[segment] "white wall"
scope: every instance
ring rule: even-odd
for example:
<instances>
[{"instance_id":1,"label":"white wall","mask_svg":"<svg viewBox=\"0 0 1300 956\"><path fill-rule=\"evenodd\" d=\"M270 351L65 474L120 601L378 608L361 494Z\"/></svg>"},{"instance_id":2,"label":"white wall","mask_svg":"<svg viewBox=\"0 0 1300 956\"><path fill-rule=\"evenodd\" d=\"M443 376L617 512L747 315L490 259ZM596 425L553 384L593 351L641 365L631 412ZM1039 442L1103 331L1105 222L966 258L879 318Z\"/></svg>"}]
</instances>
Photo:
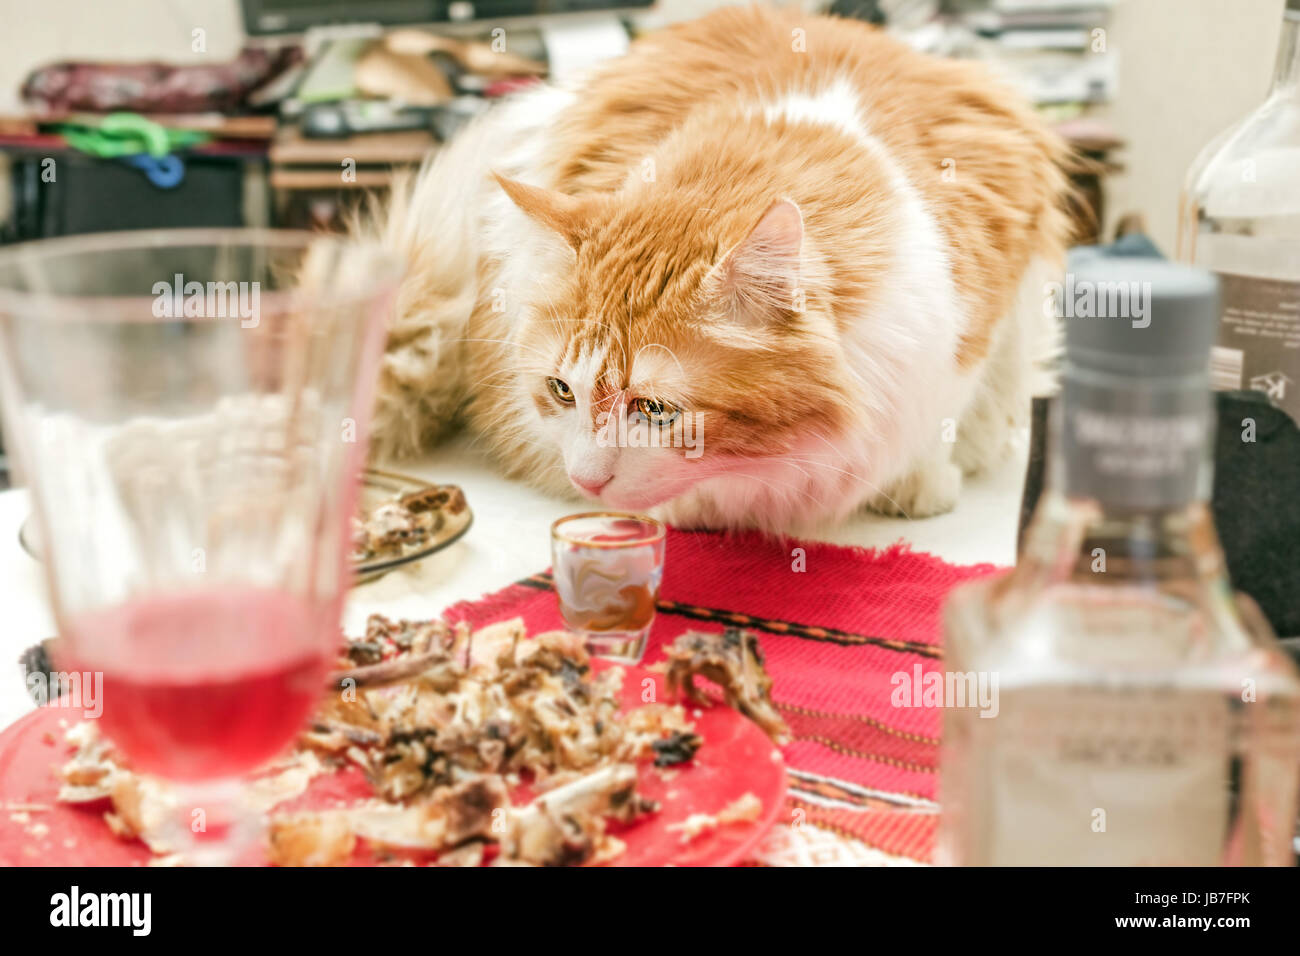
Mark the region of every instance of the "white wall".
<instances>
[{"instance_id":1,"label":"white wall","mask_svg":"<svg viewBox=\"0 0 1300 956\"><path fill-rule=\"evenodd\" d=\"M63 59L159 60L182 63L204 60L211 62L232 58L244 43L238 0L0 0L0 112L19 112L18 89L24 77L35 67ZM204 29L207 54L192 52L192 30Z\"/></svg>"},{"instance_id":2,"label":"white wall","mask_svg":"<svg viewBox=\"0 0 1300 956\"><path fill-rule=\"evenodd\" d=\"M1110 22L1109 43L1120 52L1120 93L1107 114L1128 147L1117 155L1127 171L1111 179L1107 200L1107 219L1110 224L1127 211L1143 212L1150 234L1170 257L1175 253L1178 196L1187 170L1202 147L1218 133L1258 105L1265 96L1273 69L1285 0L1119 0Z\"/></svg>"}]
</instances>

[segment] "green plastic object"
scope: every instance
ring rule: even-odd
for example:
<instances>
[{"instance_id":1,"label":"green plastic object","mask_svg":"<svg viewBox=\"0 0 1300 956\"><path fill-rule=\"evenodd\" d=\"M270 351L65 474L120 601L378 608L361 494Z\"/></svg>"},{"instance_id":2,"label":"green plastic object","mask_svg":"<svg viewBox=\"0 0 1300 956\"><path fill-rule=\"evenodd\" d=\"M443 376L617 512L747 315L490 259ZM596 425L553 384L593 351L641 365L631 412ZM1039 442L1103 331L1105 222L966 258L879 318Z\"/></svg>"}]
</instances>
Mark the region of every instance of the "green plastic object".
<instances>
[{"instance_id":1,"label":"green plastic object","mask_svg":"<svg viewBox=\"0 0 1300 956\"><path fill-rule=\"evenodd\" d=\"M158 158L167 156L178 150L195 146L208 141L211 136L200 132L169 129L139 114L128 112L119 112L105 116L98 125L75 123L54 124L53 130L63 137L68 144L79 151L102 158L116 158L145 154Z\"/></svg>"}]
</instances>

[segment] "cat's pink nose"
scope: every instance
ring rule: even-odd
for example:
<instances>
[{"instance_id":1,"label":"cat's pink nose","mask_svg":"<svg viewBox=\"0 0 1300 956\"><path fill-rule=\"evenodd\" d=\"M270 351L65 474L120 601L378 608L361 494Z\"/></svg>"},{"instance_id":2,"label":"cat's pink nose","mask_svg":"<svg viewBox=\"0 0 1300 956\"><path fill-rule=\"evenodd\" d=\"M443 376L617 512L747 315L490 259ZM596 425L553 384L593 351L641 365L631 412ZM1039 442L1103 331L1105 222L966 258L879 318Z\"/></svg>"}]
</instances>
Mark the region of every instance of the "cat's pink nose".
<instances>
[{"instance_id":1,"label":"cat's pink nose","mask_svg":"<svg viewBox=\"0 0 1300 956\"><path fill-rule=\"evenodd\" d=\"M592 495L598 495L603 488L608 484L612 477L608 475L596 478L589 477L570 474L570 478L573 483L582 490Z\"/></svg>"}]
</instances>

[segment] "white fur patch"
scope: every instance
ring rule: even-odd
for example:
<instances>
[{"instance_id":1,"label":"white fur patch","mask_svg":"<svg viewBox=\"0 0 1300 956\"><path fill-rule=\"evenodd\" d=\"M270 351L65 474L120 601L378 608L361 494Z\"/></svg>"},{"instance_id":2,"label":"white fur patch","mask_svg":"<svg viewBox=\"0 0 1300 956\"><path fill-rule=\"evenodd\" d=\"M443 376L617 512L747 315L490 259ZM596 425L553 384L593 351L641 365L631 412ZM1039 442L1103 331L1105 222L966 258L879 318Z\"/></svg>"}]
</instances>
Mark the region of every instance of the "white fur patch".
<instances>
[{"instance_id":1,"label":"white fur patch","mask_svg":"<svg viewBox=\"0 0 1300 956\"><path fill-rule=\"evenodd\" d=\"M842 78L817 91L794 91L757 109L768 123L779 121L824 125L854 139L887 174L900 222L891 272L875 301L865 303L862 314L845 318L848 331L841 339L850 371L856 379L865 420L855 434L842 436L833 452L814 443L802 451L805 484L814 486L809 495L846 485L841 469L859 477L855 505L899 478L942 437L945 422L958 420L969 401L975 384L971 375L961 373L956 362L957 347L969 319L952 281L948 246L938 222L924 198L882 141L872 135L856 91Z\"/></svg>"},{"instance_id":2,"label":"white fur patch","mask_svg":"<svg viewBox=\"0 0 1300 956\"><path fill-rule=\"evenodd\" d=\"M589 398L604 356L584 353L567 369L542 368L548 359L538 353L536 374L558 374L574 388L578 406L538 423L519 384L519 420L500 423L499 447L527 466L533 480L562 478L564 471L585 480L614 475L602 498L614 506L641 509L676 494L656 511L685 526L732 527L754 525L784 531L839 517L900 484L923 489L912 497L942 503L957 491L920 474L950 478L955 470L947 433L952 422L975 434L1022 397L1034 330L1022 307L998 333L989 361L965 373L957 364L957 348L970 318L951 277L950 253L936 213L928 204L910 175L875 134L852 85L842 78L816 90L796 90L748 109L749 116L763 121L816 124L850 139L889 180L889 201L897 226L891 245L895 255L873 301L863 302L858 314L835 316L847 330L840 339L862 417L845 435L803 435L787 456L715 464L706 456L687 467L673 450L602 444L593 433ZM572 267L572 250L526 217L487 175L490 170L532 185L550 187L553 171L546 164L547 137L558 115L575 100L572 90L541 87L501 105L447 149L459 156L456 176L423 176L415 197L412 224L424 237L455 236L492 267L482 273L504 300L505 335L512 337L533 308L545 324L547 303L541 291L549 277ZM661 351L645 350L632 362L632 384L639 389L683 378L673 359ZM805 240L803 269L816 276L824 265L824 252ZM462 220L475 221L476 229L462 227Z\"/></svg>"},{"instance_id":3,"label":"white fur patch","mask_svg":"<svg viewBox=\"0 0 1300 956\"><path fill-rule=\"evenodd\" d=\"M495 279L505 298L505 309L515 329L524 317L520 307L533 299L533 293L553 270L563 268L569 252L560 239L522 213L501 188L485 174L478 196L463 200L479 204L483 249L500 267ZM559 113L574 102L575 94L569 89L541 86L507 100L493 115L496 133L486 145L483 167L530 185L550 187L544 161L547 134Z\"/></svg>"}]
</instances>

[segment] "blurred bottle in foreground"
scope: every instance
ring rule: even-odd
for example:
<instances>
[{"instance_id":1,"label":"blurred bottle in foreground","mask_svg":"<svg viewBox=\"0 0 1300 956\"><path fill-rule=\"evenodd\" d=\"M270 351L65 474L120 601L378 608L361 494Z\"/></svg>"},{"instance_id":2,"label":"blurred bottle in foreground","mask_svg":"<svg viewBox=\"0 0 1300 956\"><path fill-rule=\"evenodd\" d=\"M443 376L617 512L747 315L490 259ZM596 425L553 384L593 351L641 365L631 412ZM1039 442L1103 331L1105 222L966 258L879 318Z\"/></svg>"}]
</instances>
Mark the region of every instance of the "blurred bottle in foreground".
<instances>
[{"instance_id":1,"label":"blurred bottle in foreground","mask_svg":"<svg viewBox=\"0 0 1300 956\"><path fill-rule=\"evenodd\" d=\"M1217 282L1209 273L1157 260L1096 258L1077 262L1056 296L1067 339L1061 395L1055 401L1048 489L1039 501L1017 568L1006 576L969 585L954 593L946 610L945 677L953 682L973 675L998 689L995 708L948 707L945 713L941 791L940 862L967 865L1290 865L1300 769L1300 680L1257 608L1231 592L1210 511L1212 410L1207 358L1219 318Z\"/></svg>"},{"instance_id":2,"label":"blurred bottle in foreground","mask_svg":"<svg viewBox=\"0 0 1300 956\"><path fill-rule=\"evenodd\" d=\"M1179 216L1178 258L1218 273L1222 284L1221 323L1213 353L1212 385L1220 390L1245 388L1262 391L1300 423L1300 0L1287 0L1272 88L1263 105L1211 142L1195 161L1187 177Z\"/></svg>"}]
</instances>

